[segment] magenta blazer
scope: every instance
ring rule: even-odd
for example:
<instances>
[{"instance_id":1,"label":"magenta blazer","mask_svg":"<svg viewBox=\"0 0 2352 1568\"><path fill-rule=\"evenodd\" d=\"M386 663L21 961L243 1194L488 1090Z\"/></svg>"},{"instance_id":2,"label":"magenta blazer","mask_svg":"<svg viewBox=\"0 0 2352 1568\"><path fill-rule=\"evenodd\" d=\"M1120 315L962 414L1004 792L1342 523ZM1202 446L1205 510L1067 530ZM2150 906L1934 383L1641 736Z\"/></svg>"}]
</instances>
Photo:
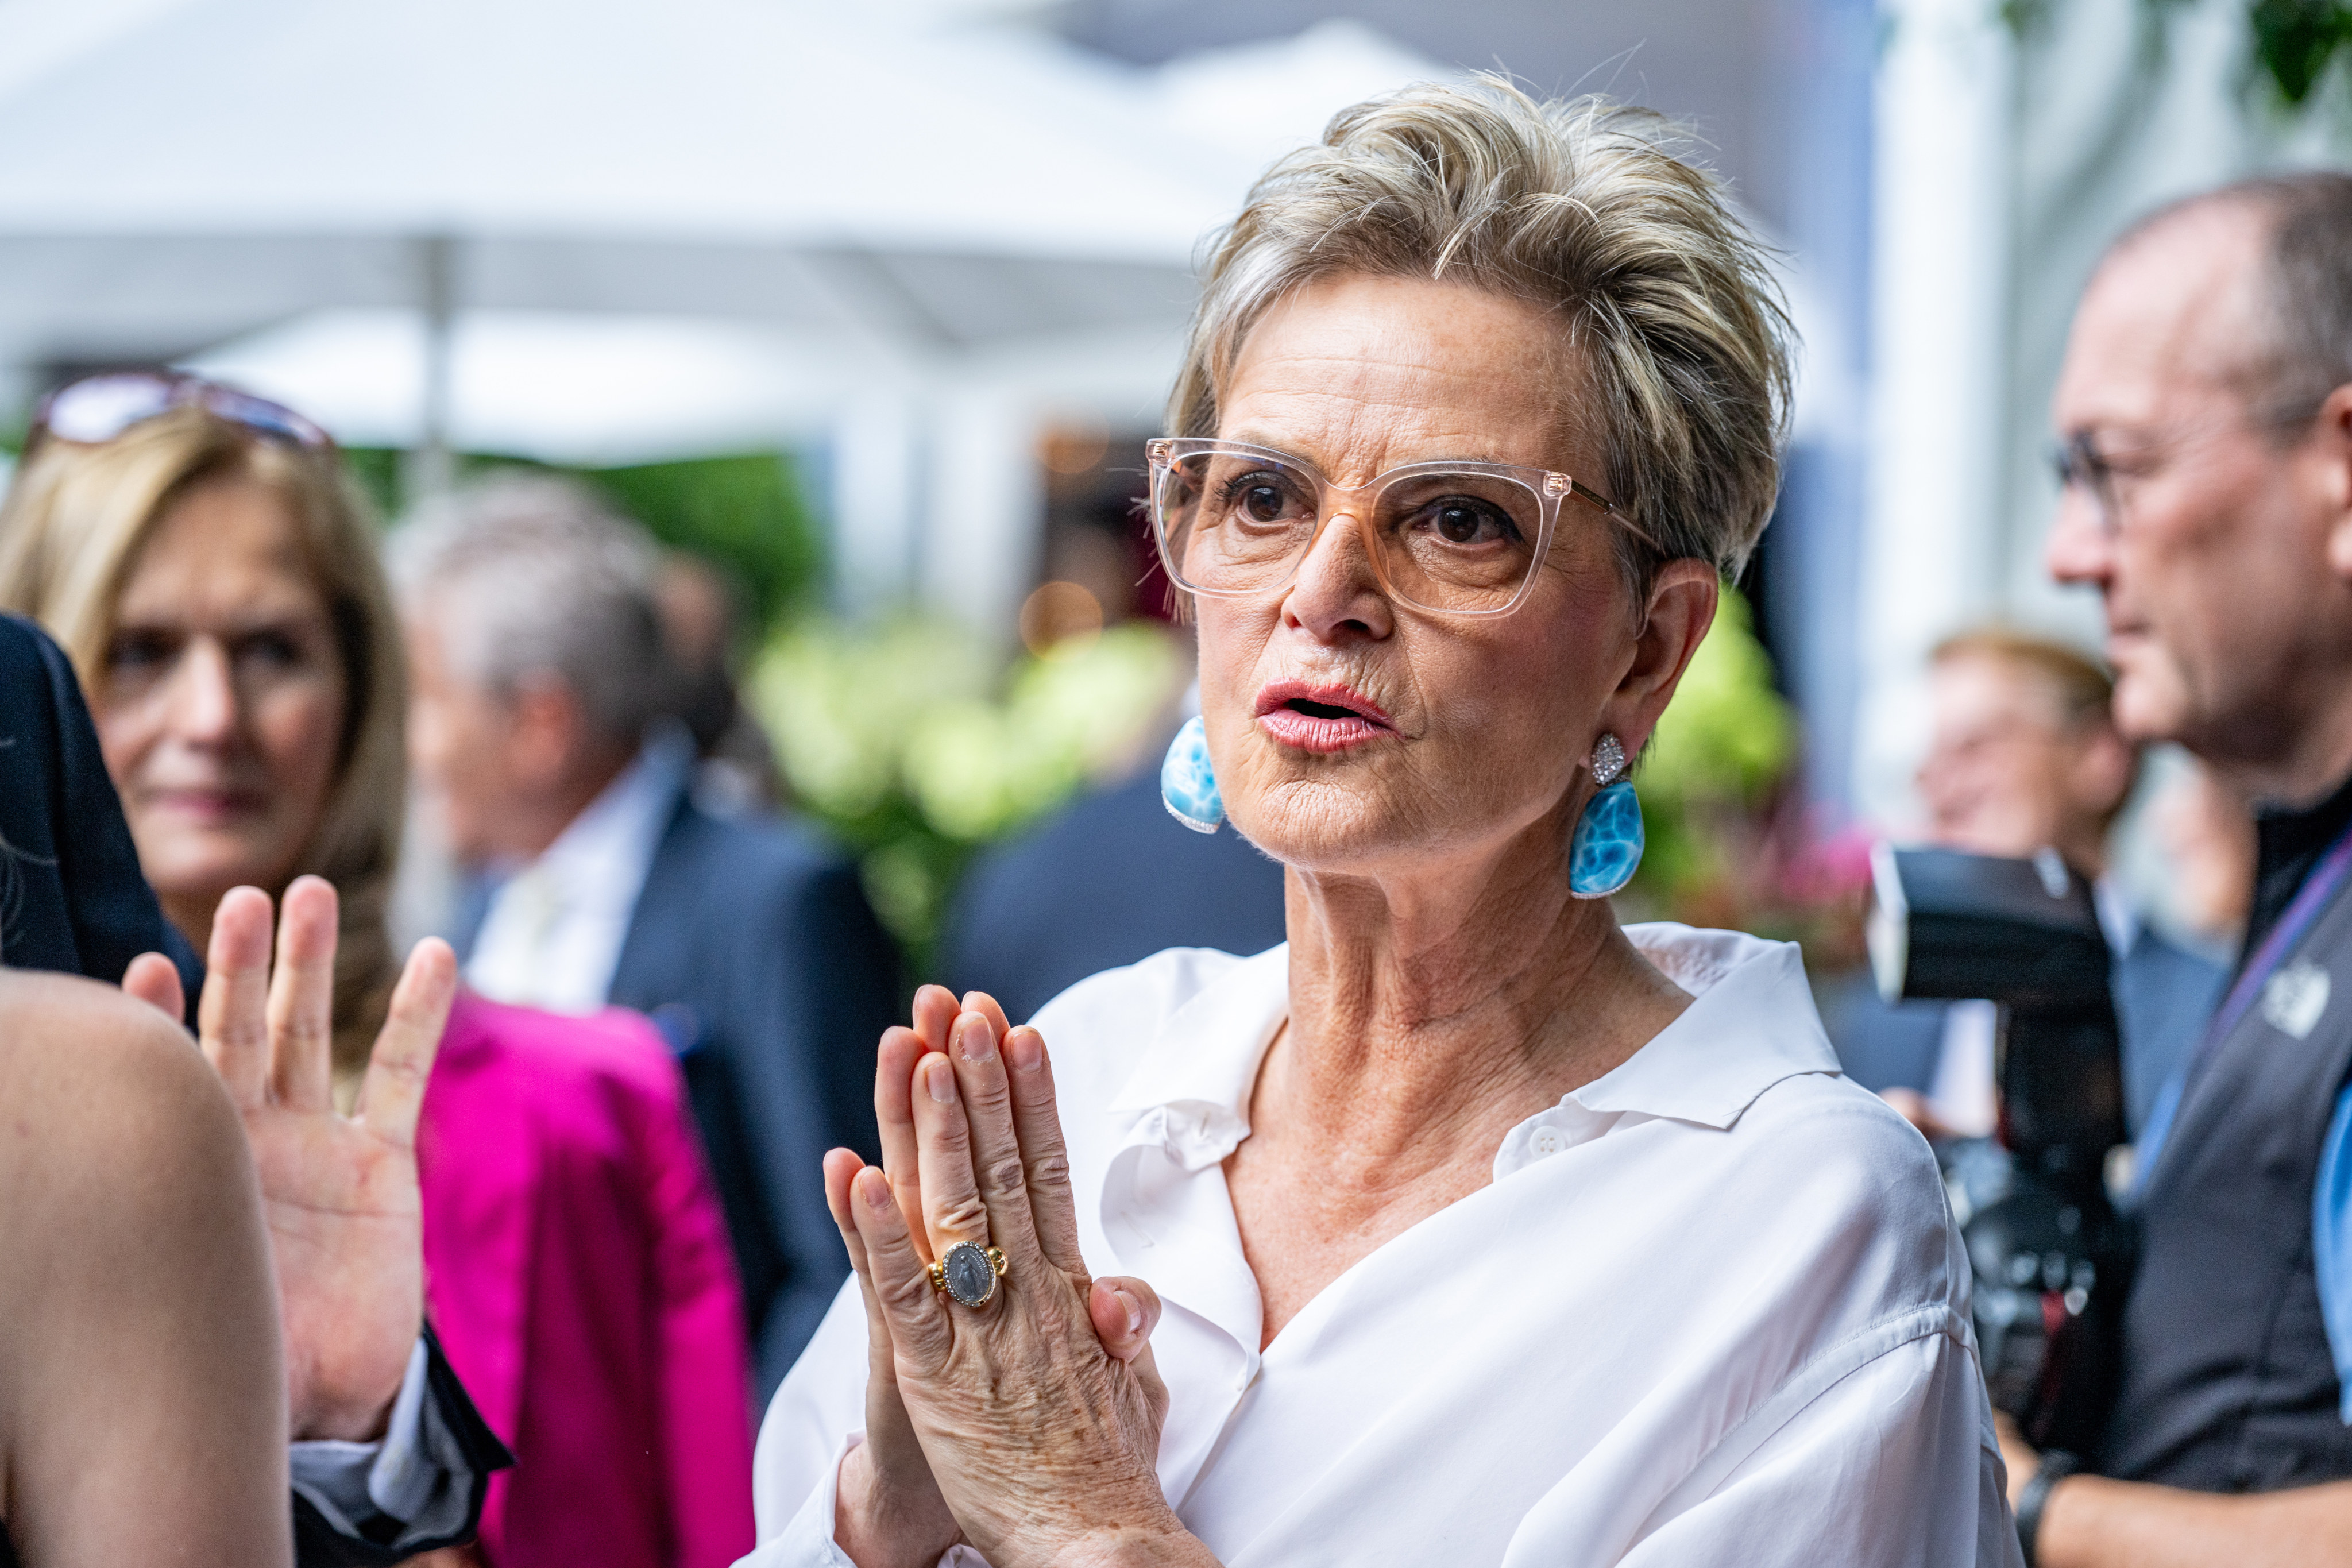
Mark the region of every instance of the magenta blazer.
<instances>
[{"instance_id":1,"label":"magenta blazer","mask_svg":"<svg viewBox=\"0 0 2352 1568\"><path fill-rule=\"evenodd\" d=\"M641 1016L617 1009L582 1018L499 1005L466 992L455 1005L425 1100L418 1134L427 1310L452 1364L488 1424L516 1454L517 1467L492 1480L481 1522L481 1550L496 1568L722 1568L753 1548L751 1385L740 1291L726 1232L685 1103L681 1076L656 1032Z\"/></svg>"}]
</instances>

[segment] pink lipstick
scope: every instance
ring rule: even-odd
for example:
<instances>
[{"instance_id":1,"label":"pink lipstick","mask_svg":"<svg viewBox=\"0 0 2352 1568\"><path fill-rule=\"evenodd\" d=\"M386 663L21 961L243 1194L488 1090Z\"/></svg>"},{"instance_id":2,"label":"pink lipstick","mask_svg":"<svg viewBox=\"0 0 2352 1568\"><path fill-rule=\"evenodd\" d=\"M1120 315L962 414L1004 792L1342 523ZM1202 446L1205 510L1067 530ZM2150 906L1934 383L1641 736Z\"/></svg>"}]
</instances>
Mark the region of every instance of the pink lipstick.
<instances>
[{"instance_id":1,"label":"pink lipstick","mask_svg":"<svg viewBox=\"0 0 2352 1568\"><path fill-rule=\"evenodd\" d=\"M1317 754L1336 753L1397 731L1392 721L1380 706L1350 688L1337 684L1315 684L1296 680L1270 682L1257 696L1255 713L1260 729L1278 742Z\"/></svg>"}]
</instances>

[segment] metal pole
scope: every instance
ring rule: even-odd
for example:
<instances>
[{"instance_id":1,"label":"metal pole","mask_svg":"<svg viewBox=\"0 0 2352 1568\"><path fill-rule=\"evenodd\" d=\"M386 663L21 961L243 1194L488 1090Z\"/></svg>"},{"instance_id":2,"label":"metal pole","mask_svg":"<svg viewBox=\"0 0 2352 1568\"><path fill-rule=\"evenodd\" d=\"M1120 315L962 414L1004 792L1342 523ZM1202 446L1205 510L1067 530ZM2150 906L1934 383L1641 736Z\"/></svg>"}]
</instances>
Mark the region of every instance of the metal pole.
<instances>
[{"instance_id":1,"label":"metal pole","mask_svg":"<svg viewBox=\"0 0 2352 1568\"><path fill-rule=\"evenodd\" d=\"M424 352L418 442L407 456L403 477L404 504L412 507L446 493L454 485L455 465L450 441L454 373L452 339L456 304L455 270L456 242L446 236L423 237L415 243Z\"/></svg>"}]
</instances>

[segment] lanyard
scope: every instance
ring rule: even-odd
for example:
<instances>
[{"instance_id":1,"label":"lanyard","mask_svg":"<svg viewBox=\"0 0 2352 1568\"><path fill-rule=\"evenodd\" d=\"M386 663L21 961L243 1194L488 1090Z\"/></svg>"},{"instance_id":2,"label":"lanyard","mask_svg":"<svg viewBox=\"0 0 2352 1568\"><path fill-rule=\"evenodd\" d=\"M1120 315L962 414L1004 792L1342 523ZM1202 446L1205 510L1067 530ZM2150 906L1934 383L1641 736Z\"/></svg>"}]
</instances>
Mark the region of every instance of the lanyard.
<instances>
[{"instance_id":1,"label":"lanyard","mask_svg":"<svg viewBox=\"0 0 2352 1568\"><path fill-rule=\"evenodd\" d=\"M2165 1084L2144 1128L2137 1149L2137 1192L2144 1193L2190 1084L2210 1062L2220 1044L2234 1030L2268 980L2330 903L2352 869L2352 828L2347 828L2325 854L2237 978L2191 1055Z\"/></svg>"}]
</instances>

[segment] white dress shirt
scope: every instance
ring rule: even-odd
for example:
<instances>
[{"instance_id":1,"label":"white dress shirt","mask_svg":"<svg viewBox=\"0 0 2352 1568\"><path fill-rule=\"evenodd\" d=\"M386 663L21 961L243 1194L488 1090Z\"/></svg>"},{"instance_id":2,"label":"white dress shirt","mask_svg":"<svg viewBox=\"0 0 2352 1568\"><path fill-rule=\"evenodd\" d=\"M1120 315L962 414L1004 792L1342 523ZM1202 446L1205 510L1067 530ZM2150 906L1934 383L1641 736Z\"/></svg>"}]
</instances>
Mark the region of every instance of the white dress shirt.
<instances>
[{"instance_id":1,"label":"white dress shirt","mask_svg":"<svg viewBox=\"0 0 2352 1568\"><path fill-rule=\"evenodd\" d=\"M1286 947L1251 959L1180 949L1074 986L1034 1020L1051 1047L1090 1270L1143 1277L1167 1304L1152 1346L1171 1396L1157 1463L1163 1491L1183 1521L1226 1564L1865 1565L1956 1568L2021 1561L1969 1317L1967 1262L1927 1145L1882 1101L1839 1077L1793 945L1662 924L1628 933L1696 1002L1612 1073L1530 1112L1501 1142L1491 1184L1386 1242L1327 1287L1261 1352L1262 1303L1242 1250L1221 1163L1244 1137L1258 1064L1288 1008ZM838 1462L861 1435L867 1352L854 1279L770 1406L756 1455L757 1568L846 1564L831 1538Z\"/></svg>"},{"instance_id":2,"label":"white dress shirt","mask_svg":"<svg viewBox=\"0 0 2352 1568\"><path fill-rule=\"evenodd\" d=\"M494 1001L569 1014L589 1014L604 1006L635 905L656 852L693 770L694 746L683 731L665 725L650 734L635 757L566 827L545 851L509 877L493 895L465 969L465 979L476 991Z\"/></svg>"},{"instance_id":3,"label":"white dress shirt","mask_svg":"<svg viewBox=\"0 0 2352 1568\"><path fill-rule=\"evenodd\" d=\"M1996 1003L1981 999L1954 1001L1946 1007L1936 1066L1926 1096L1930 1110L1945 1127L1960 1137L1980 1138L1991 1135L1997 1128L1999 1108L1996 1089L1997 1045L2000 1033L2000 1008Z\"/></svg>"},{"instance_id":4,"label":"white dress shirt","mask_svg":"<svg viewBox=\"0 0 2352 1568\"><path fill-rule=\"evenodd\" d=\"M380 1517L400 1521L404 1527L391 1543L444 1538L465 1522L475 1474L460 1443L428 1399L428 1352L421 1338L413 1350L388 1418L386 1436L373 1441L309 1440L293 1442L289 1452L291 1483L337 1531L357 1539Z\"/></svg>"}]
</instances>

